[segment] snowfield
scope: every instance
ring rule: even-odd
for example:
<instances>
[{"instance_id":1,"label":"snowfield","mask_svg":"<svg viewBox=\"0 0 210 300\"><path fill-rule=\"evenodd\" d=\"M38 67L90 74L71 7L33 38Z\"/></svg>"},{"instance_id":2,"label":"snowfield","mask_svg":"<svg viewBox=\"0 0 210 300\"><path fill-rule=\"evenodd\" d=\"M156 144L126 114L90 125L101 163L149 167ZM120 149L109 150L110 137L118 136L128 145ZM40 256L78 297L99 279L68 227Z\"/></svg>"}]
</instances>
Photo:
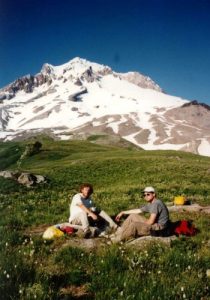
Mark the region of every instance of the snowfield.
<instances>
[{"instance_id":1,"label":"snowfield","mask_svg":"<svg viewBox=\"0 0 210 300\"><path fill-rule=\"evenodd\" d=\"M40 73L35 76L34 82L38 81L37 76L41 74L46 82L37 86L33 84L31 92L26 92L21 84L11 99L4 99L0 104L0 139L4 141L11 140L29 131L38 132L48 129L55 135L61 139L72 138L68 133L83 132L87 133L104 132L111 130L112 134L117 134L129 141L147 150L160 149L169 149L190 151L198 154L210 156L210 134L208 134L209 123L203 127L195 126L192 120L175 118L173 112L184 112L182 106L190 101L181 98L168 95L162 92L159 86L149 78L137 73L120 74L113 71L109 67L90 62L79 58L76 58L61 66L44 65ZM0 95L7 95L13 91L11 85L0 90ZM196 108L189 105L189 114L193 115ZM152 88L142 87L149 83ZM189 131L194 127L193 134ZM208 117L210 112L206 113ZM129 81L125 78L129 77Z\"/></svg>"}]
</instances>

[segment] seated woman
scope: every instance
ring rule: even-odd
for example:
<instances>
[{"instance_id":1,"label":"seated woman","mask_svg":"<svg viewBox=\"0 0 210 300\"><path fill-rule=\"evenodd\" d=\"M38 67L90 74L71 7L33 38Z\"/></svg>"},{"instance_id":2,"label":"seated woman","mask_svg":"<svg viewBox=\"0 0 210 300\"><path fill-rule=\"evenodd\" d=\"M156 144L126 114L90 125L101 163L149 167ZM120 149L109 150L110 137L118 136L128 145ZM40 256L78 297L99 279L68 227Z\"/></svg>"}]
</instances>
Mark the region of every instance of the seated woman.
<instances>
[{"instance_id":1,"label":"seated woman","mask_svg":"<svg viewBox=\"0 0 210 300\"><path fill-rule=\"evenodd\" d=\"M91 196L93 192L93 187L90 183L85 183L80 186L80 192L73 196L72 203L71 201L70 208L70 212L69 223L73 225L71 226L78 229L82 229L84 233L84 237L90 237L91 235L90 226L95 224L96 228L101 218L102 219L108 223L109 227L112 229L116 229L117 225L105 211L97 209L94 205L92 201Z\"/></svg>"},{"instance_id":2,"label":"seated woman","mask_svg":"<svg viewBox=\"0 0 210 300\"><path fill-rule=\"evenodd\" d=\"M147 204L140 208L134 209L129 210L120 212L116 217L116 221L119 221L123 215L130 215L123 223L121 227L119 227L116 233L111 239L116 242L119 241L124 241L134 237L150 235L150 234L157 235L154 233L163 232L168 228L170 223L169 218L169 213L167 208L165 204L161 200L157 199L157 195L155 189L152 187L146 187L143 192L144 193L144 197L147 202ZM148 219L143 216L138 215L147 211L150 215Z\"/></svg>"}]
</instances>

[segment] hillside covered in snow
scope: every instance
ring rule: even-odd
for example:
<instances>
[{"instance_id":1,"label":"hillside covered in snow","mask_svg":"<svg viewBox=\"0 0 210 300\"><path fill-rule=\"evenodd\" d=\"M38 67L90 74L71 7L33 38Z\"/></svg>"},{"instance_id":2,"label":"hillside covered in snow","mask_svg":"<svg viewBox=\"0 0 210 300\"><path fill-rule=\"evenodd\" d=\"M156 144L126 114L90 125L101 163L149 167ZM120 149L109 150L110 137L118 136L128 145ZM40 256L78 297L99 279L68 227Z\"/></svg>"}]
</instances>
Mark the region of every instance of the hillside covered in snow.
<instances>
[{"instance_id":1,"label":"hillside covered in snow","mask_svg":"<svg viewBox=\"0 0 210 300\"><path fill-rule=\"evenodd\" d=\"M93 63L81 58L76 58L60 66L53 66L49 64L45 64L40 72L34 76L29 75L18 79L0 90L0 140L5 141L22 139L33 134L44 132L58 139L71 139L76 137L85 138L93 134L108 134L117 135L147 150L156 149L171 149L187 151L210 156L210 107L200 104L196 101L192 102L166 94L152 79L136 72L116 73L110 67Z\"/></svg>"}]
</instances>

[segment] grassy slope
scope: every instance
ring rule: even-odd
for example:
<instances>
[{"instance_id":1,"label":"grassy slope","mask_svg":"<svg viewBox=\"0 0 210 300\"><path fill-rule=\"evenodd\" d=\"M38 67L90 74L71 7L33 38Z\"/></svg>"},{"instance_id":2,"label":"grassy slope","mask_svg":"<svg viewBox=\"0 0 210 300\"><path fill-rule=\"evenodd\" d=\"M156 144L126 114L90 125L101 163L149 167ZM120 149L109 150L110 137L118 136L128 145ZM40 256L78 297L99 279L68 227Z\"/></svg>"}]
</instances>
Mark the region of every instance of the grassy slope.
<instances>
[{"instance_id":1,"label":"grassy slope","mask_svg":"<svg viewBox=\"0 0 210 300\"><path fill-rule=\"evenodd\" d=\"M43 145L41 152L23 161L20 168L25 171L29 171L35 174L46 175L50 181L46 184L32 189L23 187L8 179L0 178L0 207L1 229L3 236L1 244L4 252L5 242L9 245L6 249L6 258L2 260L1 273L7 268L13 252L17 256L15 260L19 261L20 272L19 280L15 276L15 271L10 271L15 267L10 266L8 273L3 273L0 286L5 294L5 298L17 299L18 290L22 287L25 296L21 299L30 299L30 286L38 289L37 294L39 299L50 299L57 298L56 289L62 288L62 282L58 287L53 288L54 283L47 271L42 270L42 267L36 267L26 262L23 256L18 254L26 246L30 251L29 242L25 246L23 240L23 228L45 223L52 224L68 220L68 206L72 196L82 182L90 182L95 186L94 199L96 203L111 214L117 213L122 209L135 207L143 203L140 191L147 185L154 185L158 190L159 196L165 201L172 201L175 195L184 194L192 201L204 205L210 204L210 158L176 151L139 151L135 149L123 149L112 146L102 146L88 142L74 141L62 141L56 142L46 138L39 138ZM0 169L18 169L16 164L27 143L11 143L0 144ZM65 250L71 252L64 259L65 254L62 258L62 252L57 254L58 258L49 255L55 245L44 246L39 238L33 249L36 254L36 261L40 262L40 254L45 260L48 252L48 264L50 260L57 260L59 272L63 273L61 265L68 264L62 260L75 259L75 255L81 255L75 250ZM193 219L198 227L204 229L195 239L189 251L193 248L206 255L205 242L202 251L198 245L202 240L207 241L209 237L208 233L203 232L209 227L209 219L195 214L186 215ZM114 248L109 249L99 255L94 254L94 259L98 260L96 268L101 268L101 256L108 263L107 269L115 267L117 262L110 262L107 251L112 251L113 260L119 258L125 264L124 257ZM89 291L98 289L99 283L92 272L93 279L89 278L85 268L86 279L80 276L76 285L87 282L90 286ZM101 293L93 291L96 298L101 300L106 293L108 298L118 297L110 283L110 287L103 286ZM135 294L137 284L133 278L126 291L128 297ZM149 299L154 294L145 281L145 296L137 299ZM12 272L14 275L13 282L15 286L11 293L10 285L5 277ZM125 267L125 271L121 274L124 281L129 280L129 270ZM64 271L63 285L72 282ZM207 265L206 257L204 262L199 261L203 274ZM48 288L41 283L40 271L48 278L44 281ZM167 289L163 288L159 292L163 300L167 293ZM95 261L88 261L83 263L94 268ZM30 272L31 280L24 278L23 272ZM189 296L199 300L192 292L188 291ZM167 285L170 291L174 285L172 281ZM200 291L200 282L195 281L198 291ZM176 219L181 217L174 214L171 219ZM100 279L103 283L106 278L101 275ZM166 257L166 261L162 262L163 266L170 258ZM176 252L181 244L174 248ZM128 258L134 255L128 252ZM119 286L123 279L119 277ZM51 270L55 277L56 270ZM199 292L201 296L207 293ZM160 260L165 260L159 255ZM183 213L182 218L187 217Z\"/></svg>"}]
</instances>

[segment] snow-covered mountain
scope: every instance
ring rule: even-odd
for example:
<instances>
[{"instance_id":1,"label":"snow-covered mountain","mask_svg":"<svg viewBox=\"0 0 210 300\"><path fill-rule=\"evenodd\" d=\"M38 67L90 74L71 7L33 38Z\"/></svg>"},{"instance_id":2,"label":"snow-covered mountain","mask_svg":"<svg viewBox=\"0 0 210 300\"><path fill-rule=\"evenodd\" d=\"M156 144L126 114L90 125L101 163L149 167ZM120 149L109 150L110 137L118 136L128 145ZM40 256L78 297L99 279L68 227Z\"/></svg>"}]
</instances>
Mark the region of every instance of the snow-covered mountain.
<instances>
[{"instance_id":1,"label":"snow-covered mountain","mask_svg":"<svg viewBox=\"0 0 210 300\"><path fill-rule=\"evenodd\" d=\"M110 67L93 63L81 58L76 58L60 66L53 66L49 64L45 64L40 72L34 76L28 75L19 79L0 90L0 140L4 141L20 139L35 133L45 132L57 138L66 139L100 133L106 133L119 135L125 139L145 149L169 149L182 150L210 156L210 107L199 103L168 95L153 81L148 77L136 72L123 73L116 73Z\"/></svg>"}]
</instances>

